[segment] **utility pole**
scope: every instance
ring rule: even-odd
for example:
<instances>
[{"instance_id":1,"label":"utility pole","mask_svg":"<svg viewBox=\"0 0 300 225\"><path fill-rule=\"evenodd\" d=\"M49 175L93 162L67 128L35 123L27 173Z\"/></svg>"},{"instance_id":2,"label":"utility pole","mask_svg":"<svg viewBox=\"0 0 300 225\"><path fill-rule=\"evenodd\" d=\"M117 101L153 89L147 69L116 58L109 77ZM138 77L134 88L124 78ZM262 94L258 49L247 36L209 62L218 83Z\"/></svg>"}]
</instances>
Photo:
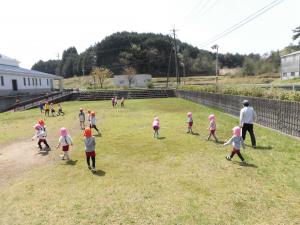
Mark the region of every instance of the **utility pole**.
<instances>
[{"instance_id":1,"label":"utility pole","mask_svg":"<svg viewBox=\"0 0 300 225\"><path fill-rule=\"evenodd\" d=\"M178 85L180 82L180 80L178 72L178 67L177 52L177 48L176 35L176 31L174 27L171 31L172 31L174 44L174 52L175 64L175 68L177 83Z\"/></svg>"},{"instance_id":2,"label":"utility pole","mask_svg":"<svg viewBox=\"0 0 300 225\"><path fill-rule=\"evenodd\" d=\"M171 46L169 60L168 68L167 75L167 81L166 88L168 88L169 82L169 76L170 72L171 62L172 54L173 46Z\"/></svg>"},{"instance_id":3,"label":"utility pole","mask_svg":"<svg viewBox=\"0 0 300 225\"><path fill-rule=\"evenodd\" d=\"M216 80L216 87L218 84L218 71L219 73L218 66L218 52L219 46L216 44L214 45L210 48L215 49L216 49L216 76L215 74L216 78L215 76Z\"/></svg>"}]
</instances>

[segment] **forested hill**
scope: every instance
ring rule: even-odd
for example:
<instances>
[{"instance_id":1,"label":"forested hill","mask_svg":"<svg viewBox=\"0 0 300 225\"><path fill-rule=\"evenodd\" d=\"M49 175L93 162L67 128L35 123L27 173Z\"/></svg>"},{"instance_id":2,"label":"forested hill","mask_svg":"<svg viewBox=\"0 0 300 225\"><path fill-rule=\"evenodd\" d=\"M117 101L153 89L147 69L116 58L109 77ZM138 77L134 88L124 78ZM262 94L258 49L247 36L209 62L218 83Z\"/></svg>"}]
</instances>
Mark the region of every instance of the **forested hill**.
<instances>
[{"instance_id":1,"label":"forested hill","mask_svg":"<svg viewBox=\"0 0 300 225\"><path fill-rule=\"evenodd\" d=\"M99 66L109 68L114 74L118 74L122 73L123 69L127 67L133 67L139 73L148 73L157 76L165 76L168 72L175 75L175 65L173 41L169 36L160 34L128 32L117 32L105 38L100 42L90 47L83 52L79 54L75 47L71 47L64 51L61 60L50 60L45 62L41 60L33 65L32 69L48 73L60 75L64 77L71 77L75 75L89 74L94 66ZM183 72L183 66L187 75L204 75L213 74L215 69L215 62L216 54L212 52L201 50L189 44L177 40L178 58L178 68L181 75ZM254 61L261 58L256 54L244 55L227 53L219 55L220 66L229 68L238 67L242 67L246 57Z\"/></svg>"}]
</instances>

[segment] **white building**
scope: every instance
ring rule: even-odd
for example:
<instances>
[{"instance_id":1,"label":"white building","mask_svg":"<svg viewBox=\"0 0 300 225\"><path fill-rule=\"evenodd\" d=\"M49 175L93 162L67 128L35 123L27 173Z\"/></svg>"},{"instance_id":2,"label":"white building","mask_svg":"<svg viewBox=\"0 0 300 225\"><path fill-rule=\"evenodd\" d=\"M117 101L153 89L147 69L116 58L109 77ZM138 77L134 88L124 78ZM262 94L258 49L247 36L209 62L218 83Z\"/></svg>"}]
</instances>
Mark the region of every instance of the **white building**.
<instances>
[{"instance_id":1,"label":"white building","mask_svg":"<svg viewBox=\"0 0 300 225\"><path fill-rule=\"evenodd\" d=\"M300 78L300 51L298 51L282 56L281 59L281 79L284 80L296 78Z\"/></svg>"},{"instance_id":2,"label":"white building","mask_svg":"<svg viewBox=\"0 0 300 225\"><path fill-rule=\"evenodd\" d=\"M52 91L54 87L53 82L55 80L59 80L59 84L61 91L63 88L63 79L62 77L37 71L26 69L19 67L19 62L16 60L5 56L0 54L0 96L20 94L21 93L27 93L31 94L36 93L48 92Z\"/></svg>"},{"instance_id":3,"label":"white building","mask_svg":"<svg viewBox=\"0 0 300 225\"><path fill-rule=\"evenodd\" d=\"M148 83L151 82L152 76L148 74L139 74L135 75L115 75L114 78L114 85L118 87L147 87Z\"/></svg>"}]
</instances>

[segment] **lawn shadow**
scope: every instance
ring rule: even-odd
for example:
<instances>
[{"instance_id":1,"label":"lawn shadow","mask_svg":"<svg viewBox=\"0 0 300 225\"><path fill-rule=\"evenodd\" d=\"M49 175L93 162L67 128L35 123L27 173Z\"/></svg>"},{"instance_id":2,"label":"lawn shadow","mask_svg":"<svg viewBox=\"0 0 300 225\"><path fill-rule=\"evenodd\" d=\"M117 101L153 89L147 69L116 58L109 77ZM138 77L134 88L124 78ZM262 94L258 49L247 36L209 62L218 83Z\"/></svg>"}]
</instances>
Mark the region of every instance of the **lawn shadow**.
<instances>
[{"instance_id":1,"label":"lawn shadow","mask_svg":"<svg viewBox=\"0 0 300 225\"><path fill-rule=\"evenodd\" d=\"M106 172L101 170L97 170L96 172L93 172L93 175L98 176L105 176Z\"/></svg>"},{"instance_id":2,"label":"lawn shadow","mask_svg":"<svg viewBox=\"0 0 300 225\"><path fill-rule=\"evenodd\" d=\"M166 137L157 137L158 140L162 140L167 138Z\"/></svg>"},{"instance_id":3,"label":"lawn shadow","mask_svg":"<svg viewBox=\"0 0 300 225\"><path fill-rule=\"evenodd\" d=\"M245 144L246 147L252 148L256 150L272 150L272 146L268 145L269 146L259 146L259 145L255 147L257 148L253 148L252 145Z\"/></svg>"},{"instance_id":4,"label":"lawn shadow","mask_svg":"<svg viewBox=\"0 0 300 225\"><path fill-rule=\"evenodd\" d=\"M249 163L235 162L234 160L233 164L236 164L243 167L248 167L257 168L259 167L254 164Z\"/></svg>"},{"instance_id":5,"label":"lawn shadow","mask_svg":"<svg viewBox=\"0 0 300 225\"><path fill-rule=\"evenodd\" d=\"M194 133L195 132L191 133L192 135L199 136L200 134L198 132Z\"/></svg>"},{"instance_id":6,"label":"lawn shadow","mask_svg":"<svg viewBox=\"0 0 300 225\"><path fill-rule=\"evenodd\" d=\"M45 156L49 155L49 151L42 149L44 150L39 150L38 155Z\"/></svg>"},{"instance_id":7,"label":"lawn shadow","mask_svg":"<svg viewBox=\"0 0 300 225\"><path fill-rule=\"evenodd\" d=\"M76 165L78 160L68 160L67 162L66 160L66 165L72 165L72 166Z\"/></svg>"},{"instance_id":8,"label":"lawn shadow","mask_svg":"<svg viewBox=\"0 0 300 225\"><path fill-rule=\"evenodd\" d=\"M218 141L214 143L222 145L226 142L223 141Z\"/></svg>"}]
</instances>

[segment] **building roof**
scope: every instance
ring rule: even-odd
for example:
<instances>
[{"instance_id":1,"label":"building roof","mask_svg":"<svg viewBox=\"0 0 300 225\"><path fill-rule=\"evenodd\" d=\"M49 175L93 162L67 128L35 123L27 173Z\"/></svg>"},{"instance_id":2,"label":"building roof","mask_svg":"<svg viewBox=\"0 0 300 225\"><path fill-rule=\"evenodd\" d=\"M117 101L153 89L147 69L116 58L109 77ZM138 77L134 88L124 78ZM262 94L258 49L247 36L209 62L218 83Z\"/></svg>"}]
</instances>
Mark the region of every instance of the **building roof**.
<instances>
[{"instance_id":1,"label":"building roof","mask_svg":"<svg viewBox=\"0 0 300 225\"><path fill-rule=\"evenodd\" d=\"M282 59L284 57L295 55L300 54L300 51L296 51L282 56L281 55Z\"/></svg>"},{"instance_id":2,"label":"building roof","mask_svg":"<svg viewBox=\"0 0 300 225\"><path fill-rule=\"evenodd\" d=\"M37 71L33 70L31 70L23 68L17 66L7 65L0 64L0 75L2 74L15 75L36 76L48 78L54 79L56 80L63 79L63 77L50 74Z\"/></svg>"}]
</instances>

